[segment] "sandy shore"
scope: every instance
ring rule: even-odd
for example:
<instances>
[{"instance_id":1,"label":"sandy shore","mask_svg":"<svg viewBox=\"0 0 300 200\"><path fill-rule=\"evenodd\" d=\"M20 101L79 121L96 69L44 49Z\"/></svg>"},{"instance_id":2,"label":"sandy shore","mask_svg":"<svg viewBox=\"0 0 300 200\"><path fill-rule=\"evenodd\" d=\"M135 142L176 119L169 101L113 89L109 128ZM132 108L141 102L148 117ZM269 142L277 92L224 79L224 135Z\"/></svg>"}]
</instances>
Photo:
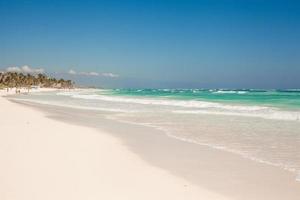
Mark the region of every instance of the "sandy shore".
<instances>
[{"instance_id":1,"label":"sandy shore","mask_svg":"<svg viewBox=\"0 0 300 200\"><path fill-rule=\"evenodd\" d=\"M235 154L201 145L180 140L169 136L162 130L146 126L123 122L114 117L114 113L103 111L81 109L63 106L58 106L28 101L24 101L25 98L30 100L30 96L17 96L6 97L12 102L30 109L37 111L47 117L56 121L78 126L82 126L107 136L116 139L123 146L141 160L146 162L146 165L161 169L169 174L184 180L189 183L188 187L191 185L204 189L204 191L211 191L231 199L242 200L280 200L285 199L294 200L298 200L300 195L300 183L296 181L297 177L297 173L282 169L282 168L251 160Z\"/></svg>"},{"instance_id":2,"label":"sandy shore","mask_svg":"<svg viewBox=\"0 0 300 200\"><path fill-rule=\"evenodd\" d=\"M1 126L0 137L0 200L69 199L128 199L132 200L138 199L227 199L225 197L200 187L159 168L150 165L133 153L119 140L114 137L94 129L80 126L72 125L47 118L45 114L34 109L10 102L6 99L0 96L0 122ZM0 95L7 94L3 90Z\"/></svg>"}]
</instances>

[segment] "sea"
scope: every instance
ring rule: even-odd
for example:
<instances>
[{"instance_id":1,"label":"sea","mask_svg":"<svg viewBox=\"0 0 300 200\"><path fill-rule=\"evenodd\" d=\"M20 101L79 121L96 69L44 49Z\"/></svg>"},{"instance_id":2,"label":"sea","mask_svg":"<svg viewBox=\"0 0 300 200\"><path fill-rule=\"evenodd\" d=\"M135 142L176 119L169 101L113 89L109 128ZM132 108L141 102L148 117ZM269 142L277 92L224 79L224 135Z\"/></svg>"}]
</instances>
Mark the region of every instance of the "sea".
<instances>
[{"instance_id":1,"label":"sea","mask_svg":"<svg viewBox=\"0 0 300 200\"><path fill-rule=\"evenodd\" d=\"M247 159L257 162L278 167L295 173L295 180L300 182L300 89L278 90L246 89L126 89L77 89L75 90L33 93L26 95L19 95L13 98L18 100L50 105L105 112L108 119L155 128L172 138L235 154Z\"/></svg>"}]
</instances>

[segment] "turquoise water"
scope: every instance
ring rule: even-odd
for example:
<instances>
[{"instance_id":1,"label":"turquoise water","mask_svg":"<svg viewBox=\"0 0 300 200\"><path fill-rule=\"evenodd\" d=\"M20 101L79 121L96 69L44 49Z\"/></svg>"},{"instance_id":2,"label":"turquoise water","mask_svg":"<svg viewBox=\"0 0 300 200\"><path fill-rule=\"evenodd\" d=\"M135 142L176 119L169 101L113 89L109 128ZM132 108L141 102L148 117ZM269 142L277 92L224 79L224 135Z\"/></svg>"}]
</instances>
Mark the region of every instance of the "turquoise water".
<instances>
[{"instance_id":1,"label":"turquoise water","mask_svg":"<svg viewBox=\"0 0 300 200\"><path fill-rule=\"evenodd\" d=\"M113 95L126 96L147 97L156 98L165 98L183 100L194 100L216 102L222 103L243 104L254 105L269 106L274 107L296 109L300 109L300 90L253 90L238 90L210 89L212 90L204 89L116 89L112 90L108 90L107 94Z\"/></svg>"}]
</instances>

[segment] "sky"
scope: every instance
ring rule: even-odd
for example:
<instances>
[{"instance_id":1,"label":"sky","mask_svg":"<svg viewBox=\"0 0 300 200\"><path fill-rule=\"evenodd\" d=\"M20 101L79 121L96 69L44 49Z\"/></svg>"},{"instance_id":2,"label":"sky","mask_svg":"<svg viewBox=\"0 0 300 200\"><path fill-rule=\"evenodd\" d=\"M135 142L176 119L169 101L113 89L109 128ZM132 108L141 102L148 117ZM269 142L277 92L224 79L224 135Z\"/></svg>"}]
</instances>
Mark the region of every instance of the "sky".
<instances>
[{"instance_id":1,"label":"sky","mask_svg":"<svg viewBox=\"0 0 300 200\"><path fill-rule=\"evenodd\" d=\"M0 70L15 69L42 70L51 75L73 79L80 84L107 87L130 87L139 88L143 87L174 88L300 88L300 2L288 0L277 1L259 0L151 0L133 0L107 1L75 0L71 1L47 0L29 0L25 1L5 0L0 0Z\"/></svg>"}]
</instances>

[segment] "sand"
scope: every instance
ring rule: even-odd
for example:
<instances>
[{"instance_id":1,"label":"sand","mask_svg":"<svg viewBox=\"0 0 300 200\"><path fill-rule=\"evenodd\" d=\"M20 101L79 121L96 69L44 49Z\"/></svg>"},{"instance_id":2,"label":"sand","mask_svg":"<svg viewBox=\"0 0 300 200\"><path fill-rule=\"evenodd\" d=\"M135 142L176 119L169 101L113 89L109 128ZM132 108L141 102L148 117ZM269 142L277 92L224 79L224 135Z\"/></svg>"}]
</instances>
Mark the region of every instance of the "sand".
<instances>
[{"instance_id":1,"label":"sand","mask_svg":"<svg viewBox=\"0 0 300 200\"><path fill-rule=\"evenodd\" d=\"M47 118L45 114L34 109L10 102L1 96L7 93L1 90L0 95L0 200L12 200L79 199L107 199L128 199L132 200L139 199L200 199L219 200L228 198L189 182L162 169L151 165L131 151L117 138L98 130L82 126L69 124Z\"/></svg>"}]
</instances>

